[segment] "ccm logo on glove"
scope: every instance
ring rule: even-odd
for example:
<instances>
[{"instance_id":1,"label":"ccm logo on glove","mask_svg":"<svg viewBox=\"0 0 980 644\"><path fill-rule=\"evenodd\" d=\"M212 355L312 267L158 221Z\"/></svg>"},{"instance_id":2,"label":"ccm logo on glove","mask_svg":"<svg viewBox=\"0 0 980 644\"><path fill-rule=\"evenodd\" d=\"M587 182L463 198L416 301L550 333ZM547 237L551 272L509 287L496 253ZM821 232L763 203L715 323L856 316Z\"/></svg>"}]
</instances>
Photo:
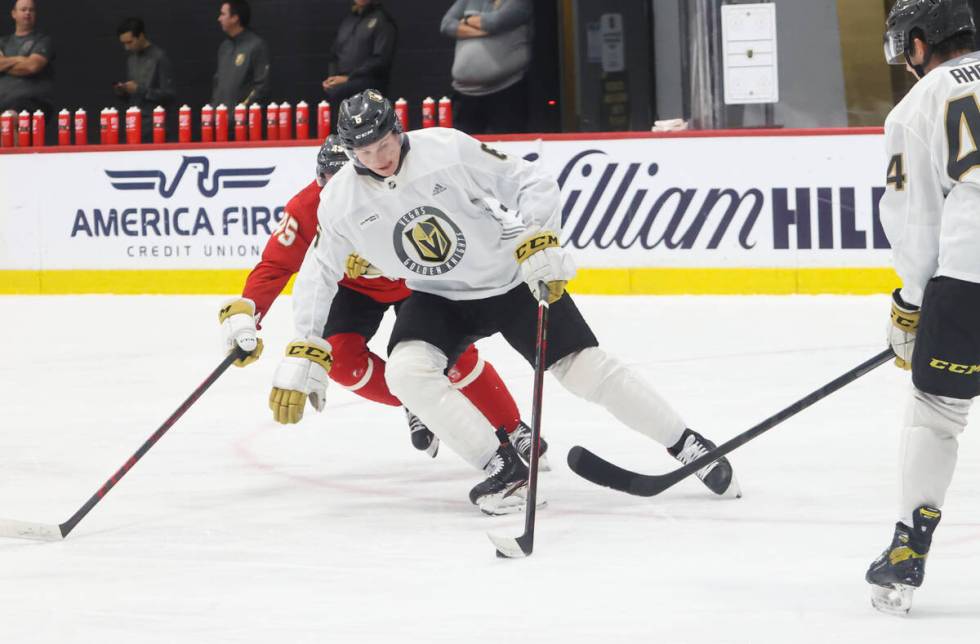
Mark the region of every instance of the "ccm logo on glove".
<instances>
[{"instance_id":1,"label":"ccm logo on glove","mask_svg":"<svg viewBox=\"0 0 980 644\"><path fill-rule=\"evenodd\" d=\"M515 257L520 264L532 254L545 248L556 247L560 247L560 243L557 235L551 232L545 232L532 237L520 244L515 252Z\"/></svg>"},{"instance_id":2,"label":"ccm logo on glove","mask_svg":"<svg viewBox=\"0 0 980 644\"><path fill-rule=\"evenodd\" d=\"M294 342L287 346L286 355L289 357L304 358L321 365L328 373L332 365L332 356L330 352L318 347L302 342Z\"/></svg>"}]
</instances>

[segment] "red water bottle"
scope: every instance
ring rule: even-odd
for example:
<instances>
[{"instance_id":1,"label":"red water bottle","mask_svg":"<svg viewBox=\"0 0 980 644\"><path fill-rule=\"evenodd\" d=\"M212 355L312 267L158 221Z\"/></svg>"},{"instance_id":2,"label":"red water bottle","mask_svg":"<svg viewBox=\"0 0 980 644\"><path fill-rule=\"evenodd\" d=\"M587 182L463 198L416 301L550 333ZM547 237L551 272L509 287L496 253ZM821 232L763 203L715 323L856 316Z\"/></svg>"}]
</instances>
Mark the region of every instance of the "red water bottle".
<instances>
[{"instance_id":1,"label":"red water bottle","mask_svg":"<svg viewBox=\"0 0 980 644\"><path fill-rule=\"evenodd\" d=\"M254 103L248 107L248 117L249 139L253 141L258 141L262 140L262 109L260 105Z\"/></svg>"},{"instance_id":2,"label":"red water bottle","mask_svg":"<svg viewBox=\"0 0 980 644\"><path fill-rule=\"evenodd\" d=\"M266 107L266 138L269 140L279 140L279 107L274 101Z\"/></svg>"},{"instance_id":3,"label":"red water bottle","mask_svg":"<svg viewBox=\"0 0 980 644\"><path fill-rule=\"evenodd\" d=\"M227 106L223 104L219 104L215 111L215 140L221 142L227 142L229 139L229 111Z\"/></svg>"},{"instance_id":4,"label":"red water bottle","mask_svg":"<svg viewBox=\"0 0 980 644\"><path fill-rule=\"evenodd\" d=\"M213 142L215 137L214 126L214 108L209 104L207 104L201 108L201 138L202 142Z\"/></svg>"},{"instance_id":5,"label":"red water bottle","mask_svg":"<svg viewBox=\"0 0 980 644\"><path fill-rule=\"evenodd\" d=\"M186 104L180 107L178 111L178 141L181 143L187 143L191 141L192 137L192 109Z\"/></svg>"},{"instance_id":6,"label":"red water bottle","mask_svg":"<svg viewBox=\"0 0 980 644\"><path fill-rule=\"evenodd\" d=\"M25 110L18 115L18 122L17 143L18 147L30 147L31 143L31 114Z\"/></svg>"},{"instance_id":7,"label":"red water bottle","mask_svg":"<svg viewBox=\"0 0 980 644\"><path fill-rule=\"evenodd\" d=\"M153 110L152 117L152 140L154 144L163 144L166 140L166 109L159 105Z\"/></svg>"},{"instance_id":8,"label":"red water bottle","mask_svg":"<svg viewBox=\"0 0 980 644\"><path fill-rule=\"evenodd\" d=\"M323 100L317 105L317 138L322 141L330 134L331 126L331 110L330 105L327 101Z\"/></svg>"},{"instance_id":9,"label":"red water bottle","mask_svg":"<svg viewBox=\"0 0 980 644\"><path fill-rule=\"evenodd\" d=\"M309 105L304 101L300 101L296 107L295 119L296 129L296 138L300 140L309 140L310 127L309 118L310 114Z\"/></svg>"},{"instance_id":10,"label":"red water bottle","mask_svg":"<svg viewBox=\"0 0 980 644\"><path fill-rule=\"evenodd\" d=\"M107 109L108 121L109 143L112 145L118 145L120 140L120 118L117 108L111 107Z\"/></svg>"},{"instance_id":11,"label":"red water bottle","mask_svg":"<svg viewBox=\"0 0 980 644\"><path fill-rule=\"evenodd\" d=\"M451 99L444 96L439 100L438 107L438 119L439 127L448 128L453 128L453 116Z\"/></svg>"},{"instance_id":12,"label":"red water bottle","mask_svg":"<svg viewBox=\"0 0 980 644\"><path fill-rule=\"evenodd\" d=\"M58 136L58 146L66 146L71 145L71 114L67 109L63 109L58 112L57 124Z\"/></svg>"},{"instance_id":13,"label":"red water bottle","mask_svg":"<svg viewBox=\"0 0 980 644\"><path fill-rule=\"evenodd\" d=\"M8 110L0 114L0 147L4 147L6 148L13 147L14 141L14 112Z\"/></svg>"},{"instance_id":14,"label":"red water bottle","mask_svg":"<svg viewBox=\"0 0 980 644\"><path fill-rule=\"evenodd\" d=\"M36 110L33 115L32 124L32 142L34 147L43 147L45 144L45 137L46 121L44 112L40 110Z\"/></svg>"},{"instance_id":15,"label":"red water bottle","mask_svg":"<svg viewBox=\"0 0 980 644\"><path fill-rule=\"evenodd\" d=\"M428 128L435 127L436 123L436 102L430 97L426 97L422 103L422 128Z\"/></svg>"},{"instance_id":16,"label":"red water bottle","mask_svg":"<svg viewBox=\"0 0 980 644\"><path fill-rule=\"evenodd\" d=\"M130 145L141 143L142 127L142 114L140 108L136 106L131 106L126 110L125 121L125 127L126 143Z\"/></svg>"},{"instance_id":17,"label":"red water bottle","mask_svg":"<svg viewBox=\"0 0 980 644\"><path fill-rule=\"evenodd\" d=\"M400 98L395 101L394 108L396 116L401 125L402 131L404 132L409 130L409 124L408 103L404 98Z\"/></svg>"},{"instance_id":18,"label":"red water bottle","mask_svg":"<svg viewBox=\"0 0 980 644\"><path fill-rule=\"evenodd\" d=\"M109 123L108 108L103 108L100 112L99 132L100 136L100 144L107 145L109 142Z\"/></svg>"},{"instance_id":19,"label":"red water bottle","mask_svg":"<svg viewBox=\"0 0 980 644\"><path fill-rule=\"evenodd\" d=\"M244 104L240 103L235 106L233 115L234 131L234 139L237 141L243 141L247 140L248 122L248 111Z\"/></svg>"},{"instance_id":20,"label":"red water bottle","mask_svg":"<svg viewBox=\"0 0 980 644\"><path fill-rule=\"evenodd\" d=\"M279 140L289 140L293 138L292 127L293 113L291 105L287 102L282 102L279 107Z\"/></svg>"},{"instance_id":21,"label":"red water bottle","mask_svg":"<svg viewBox=\"0 0 980 644\"><path fill-rule=\"evenodd\" d=\"M83 108L79 108L74 114L75 145L88 145L88 121L87 114Z\"/></svg>"}]
</instances>

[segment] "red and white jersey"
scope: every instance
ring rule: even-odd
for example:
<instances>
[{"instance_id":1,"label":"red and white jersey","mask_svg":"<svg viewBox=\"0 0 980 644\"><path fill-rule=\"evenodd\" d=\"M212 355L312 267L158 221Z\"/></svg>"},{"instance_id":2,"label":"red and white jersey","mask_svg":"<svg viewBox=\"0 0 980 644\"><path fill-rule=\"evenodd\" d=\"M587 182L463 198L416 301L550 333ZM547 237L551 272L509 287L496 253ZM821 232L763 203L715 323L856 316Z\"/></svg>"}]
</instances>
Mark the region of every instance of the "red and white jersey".
<instances>
[{"instance_id":1,"label":"red and white jersey","mask_svg":"<svg viewBox=\"0 0 980 644\"><path fill-rule=\"evenodd\" d=\"M890 113L885 124L885 140L888 158L887 188L881 202L881 221L892 247L895 267L903 282L902 299L911 304L920 305L927 282L934 276L946 276L972 282L980 282L980 101L980 51L946 62L925 75Z\"/></svg>"},{"instance_id":2,"label":"red and white jersey","mask_svg":"<svg viewBox=\"0 0 980 644\"><path fill-rule=\"evenodd\" d=\"M298 272L310 245L318 243L318 225L317 218L321 188L314 180L291 199L288 203L282 220L264 248L261 261L250 273L246 280L242 296L255 301L257 322L261 321L293 275ZM350 279L344 275L339 284L370 297L376 301L384 303L393 303L405 299L410 293L403 279L367 278Z\"/></svg>"}]
</instances>

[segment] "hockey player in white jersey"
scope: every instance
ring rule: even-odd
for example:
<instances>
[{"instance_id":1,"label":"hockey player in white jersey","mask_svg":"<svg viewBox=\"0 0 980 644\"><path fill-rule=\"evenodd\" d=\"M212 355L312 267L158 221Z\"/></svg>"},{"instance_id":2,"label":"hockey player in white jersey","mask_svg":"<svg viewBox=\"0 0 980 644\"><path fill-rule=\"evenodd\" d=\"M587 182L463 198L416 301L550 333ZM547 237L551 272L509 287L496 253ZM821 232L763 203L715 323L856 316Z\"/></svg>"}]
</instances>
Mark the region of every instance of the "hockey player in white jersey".
<instances>
[{"instance_id":1,"label":"hockey player in white jersey","mask_svg":"<svg viewBox=\"0 0 980 644\"><path fill-rule=\"evenodd\" d=\"M895 267L903 286L894 292L888 336L899 366L911 370L913 387L906 411L900 450L900 506L892 542L870 566L865 578L872 586L872 604L881 611L904 614L910 609L913 590L922 584L927 556L956 463L959 434L964 430L972 399L980 393L980 140L980 53L973 53L975 25L967 0L897 0L887 19L884 52L889 63L905 65L920 80L886 118L885 137L888 158L887 189L881 203L881 219L893 249Z\"/></svg>"},{"instance_id":2,"label":"hockey player in white jersey","mask_svg":"<svg viewBox=\"0 0 980 644\"><path fill-rule=\"evenodd\" d=\"M471 490L470 500L488 514L522 510L527 469L507 441L494 439L482 414L444 378L444 370L468 343L498 332L533 365L538 284L548 284L551 304L547 358L549 370L569 391L606 408L623 423L663 444L677 459L687 463L715 445L687 427L681 418L636 371L603 351L564 287L576 272L571 258L560 245L560 195L557 183L537 165L502 153L454 129L434 128L402 134L389 101L371 89L344 101L338 112L338 134L353 160L323 189L319 214L323 234L304 262L294 287L294 309L298 334L275 378L271 405L304 404L304 397L326 386L320 365L303 357L306 351L330 352L320 337L347 256L355 251L389 277L404 277L413 294L403 303L391 334L387 378L391 391L418 414L443 442L489 477ZM723 458L697 474L716 495L737 496L740 492L729 462ZM489 199L502 203L506 211L491 208Z\"/></svg>"}]
</instances>

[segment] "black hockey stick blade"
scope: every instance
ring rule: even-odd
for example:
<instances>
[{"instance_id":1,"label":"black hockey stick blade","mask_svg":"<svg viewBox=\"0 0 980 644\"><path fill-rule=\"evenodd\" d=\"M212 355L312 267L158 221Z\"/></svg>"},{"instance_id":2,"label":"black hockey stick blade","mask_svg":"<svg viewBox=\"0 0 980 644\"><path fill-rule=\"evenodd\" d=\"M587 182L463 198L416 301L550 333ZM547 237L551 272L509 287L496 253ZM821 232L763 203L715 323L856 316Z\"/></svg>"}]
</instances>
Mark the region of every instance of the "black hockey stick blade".
<instances>
[{"instance_id":1,"label":"black hockey stick blade","mask_svg":"<svg viewBox=\"0 0 980 644\"><path fill-rule=\"evenodd\" d=\"M525 528L523 533L516 538L488 533L488 537L496 549L496 556L500 558L523 558L531 555L533 551L537 497L537 488L540 453L541 420L543 404L543 380L546 367L547 333L549 306L549 290L545 282L539 282L539 291L535 361L532 403L531 448L525 507Z\"/></svg>"},{"instance_id":2,"label":"black hockey stick blade","mask_svg":"<svg viewBox=\"0 0 980 644\"><path fill-rule=\"evenodd\" d=\"M234 351L230 352L206 379L181 405L101 487L66 521L58 525L26 522L17 520L0 519L0 537L18 538L48 541L59 541L65 538L75 527L102 499L118 482L200 397L231 365L235 360L246 357L248 353L237 347Z\"/></svg>"},{"instance_id":3,"label":"black hockey stick blade","mask_svg":"<svg viewBox=\"0 0 980 644\"><path fill-rule=\"evenodd\" d=\"M819 401L893 358L893 352L890 348L876 355L784 409L691 462L671 472L661 475L648 475L635 472L619 467L581 446L574 446L568 453L567 462L572 471L595 484L638 496L650 497L659 494L687 477Z\"/></svg>"}]
</instances>

